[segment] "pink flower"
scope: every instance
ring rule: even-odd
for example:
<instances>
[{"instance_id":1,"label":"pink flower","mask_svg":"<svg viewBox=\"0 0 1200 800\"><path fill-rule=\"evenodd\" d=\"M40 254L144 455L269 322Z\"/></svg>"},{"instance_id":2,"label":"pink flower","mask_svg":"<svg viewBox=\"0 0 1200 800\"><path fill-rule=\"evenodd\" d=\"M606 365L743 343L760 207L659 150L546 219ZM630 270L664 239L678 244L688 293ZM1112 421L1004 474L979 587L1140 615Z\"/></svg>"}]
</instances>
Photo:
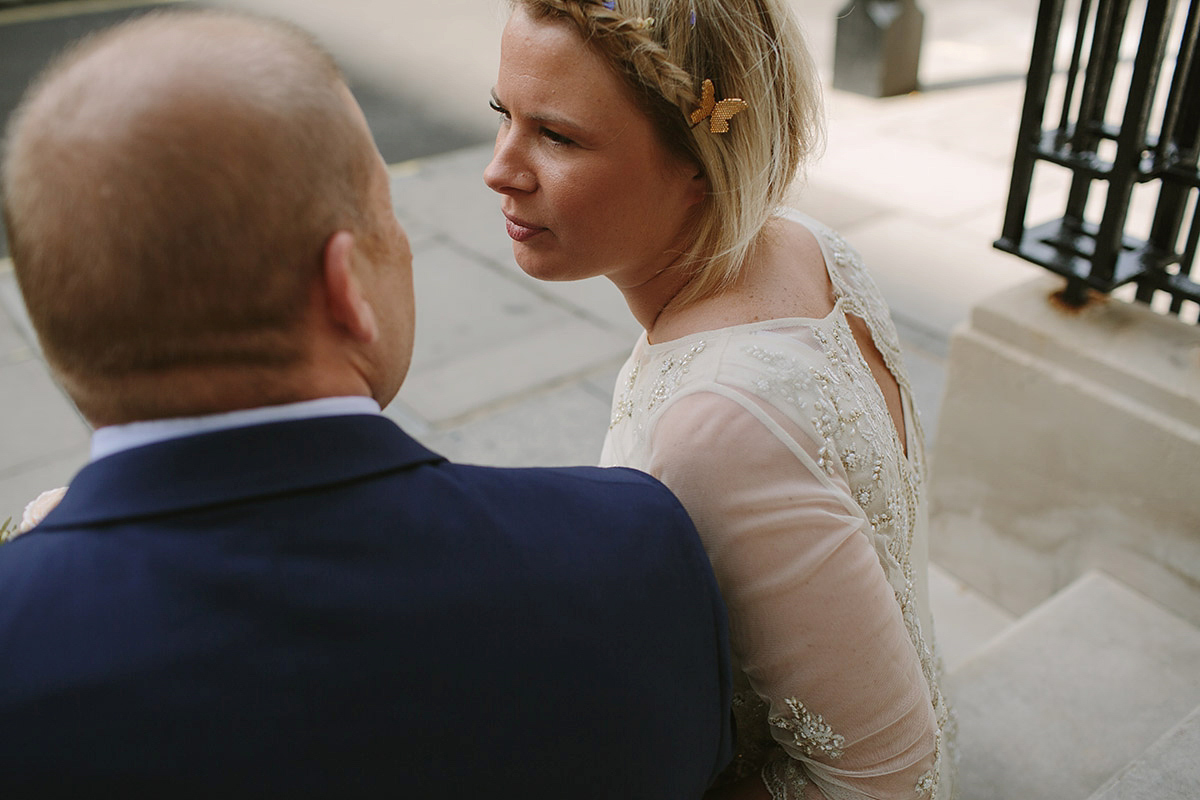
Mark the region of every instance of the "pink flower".
<instances>
[{"instance_id":1,"label":"pink flower","mask_svg":"<svg viewBox=\"0 0 1200 800\"><path fill-rule=\"evenodd\" d=\"M22 520L16 531L16 536L29 531L41 522L49 512L55 508L67 491L67 487L61 487L43 492L25 507Z\"/></svg>"}]
</instances>

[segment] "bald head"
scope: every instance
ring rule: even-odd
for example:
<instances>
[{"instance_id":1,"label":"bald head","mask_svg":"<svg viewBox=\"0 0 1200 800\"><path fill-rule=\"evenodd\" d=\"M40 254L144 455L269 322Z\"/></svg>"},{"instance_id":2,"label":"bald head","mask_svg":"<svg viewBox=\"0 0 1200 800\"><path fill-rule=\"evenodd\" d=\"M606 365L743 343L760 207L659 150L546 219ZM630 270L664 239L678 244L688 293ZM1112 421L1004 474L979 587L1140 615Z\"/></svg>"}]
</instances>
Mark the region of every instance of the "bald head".
<instances>
[{"instance_id":1,"label":"bald head","mask_svg":"<svg viewBox=\"0 0 1200 800\"><path fill-rule=\"evenodd\" d=\"M167 373L210 368L271 371L306 357L301 325L329 235L340 229L353 231L367 248L376 234L361 211L379 156L333 61L303 33L283 24L217 12L173 12L146 16L88 39L66 54L33 85L10 125L3 167L3 202L17 277L48 360L88 417L112 418L99 407L115 404L131 406L117 415L145 419L189 411L175 407L155 409L153 396L127 397L122 394Z\"/></svg>"}]
</instances>

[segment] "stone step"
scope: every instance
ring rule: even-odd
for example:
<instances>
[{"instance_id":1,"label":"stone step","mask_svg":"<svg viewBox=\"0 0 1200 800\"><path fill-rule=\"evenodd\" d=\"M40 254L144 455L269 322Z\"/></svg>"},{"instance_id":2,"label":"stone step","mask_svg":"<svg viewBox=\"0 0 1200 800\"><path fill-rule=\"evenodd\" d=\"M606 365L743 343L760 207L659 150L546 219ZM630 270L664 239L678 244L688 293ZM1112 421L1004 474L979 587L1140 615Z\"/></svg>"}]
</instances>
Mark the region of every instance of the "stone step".
<instances>
[{"instance_id":1,"label":"stone step","mask_svg":"<svg viewBox=\"0 0 1200 800\"><path fill-rule=\"evenodd\" d=\"M1026 615L951 675L947 689L958 713L960 761L959 784L961 797L976 800L1047 798L1085 800L1157 741L1200 702L1200 630L1108 576L1091 571Z\"/></svg>"},{"instance_id":2,"label":"stone step","mask_svg":"<svg viewBox=\"0 0 1200 800\"><path fill-rule=\"evenodd\" d=\"M1200 797L1200 705L1188 717L1107 784L1094 796L1092 800L1195 800Z\"/></svg>"},{"instance_id":3,"label":"stone step","mask_svg":"<svg viewBox=\"0 0 1200 800\"><path fill-rule=\"evenodd\" d=\"M951 673L1012 624L1016 618L939 566L931 563L928 570L930 603L933 615L937 640L946 670Z\"/></svg>"}]
</instances>

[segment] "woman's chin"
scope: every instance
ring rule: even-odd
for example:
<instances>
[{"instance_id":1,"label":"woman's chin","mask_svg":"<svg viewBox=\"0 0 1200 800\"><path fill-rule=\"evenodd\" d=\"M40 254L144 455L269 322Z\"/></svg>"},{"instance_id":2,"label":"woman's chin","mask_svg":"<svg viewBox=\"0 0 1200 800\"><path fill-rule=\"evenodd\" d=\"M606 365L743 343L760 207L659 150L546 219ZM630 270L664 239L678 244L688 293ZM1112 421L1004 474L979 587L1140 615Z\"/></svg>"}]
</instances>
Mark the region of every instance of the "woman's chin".
<instances>
[{"instance_id":1,"label":"woman's chin","mask_svg":"<svg viewBox=\"0 0 1200 800\"><path fill-rule=\"evenodd\" d=\"M513 248L515 260L522 271L531 277L539 280L550 282L575 280L578 276L572 275L560 264L552 260L532 254L522 244L514 242Z\"/></svg>"}]
</instances>

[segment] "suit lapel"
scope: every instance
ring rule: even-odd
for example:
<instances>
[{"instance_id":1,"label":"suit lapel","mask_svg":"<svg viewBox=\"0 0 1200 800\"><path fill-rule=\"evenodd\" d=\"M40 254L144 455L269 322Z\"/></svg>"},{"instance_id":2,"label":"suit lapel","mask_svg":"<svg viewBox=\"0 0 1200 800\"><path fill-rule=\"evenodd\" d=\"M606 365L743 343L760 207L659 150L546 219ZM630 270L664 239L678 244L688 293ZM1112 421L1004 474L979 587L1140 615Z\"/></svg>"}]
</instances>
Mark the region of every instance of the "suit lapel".
<instances>
[{"instance_id":1,"label":"suit lapel","mask_svg":"<svg viewBox=\"0 0 1200 800\"><path fill-rule=\"evenodd\" d=\"M127 450L88 464L77 474L61 504L42 522L41 529L67 528L196 508L302 490L444 460L411 438L385 416L351 415L265 424L191 436Z\"/></svg>"}]
</instances>

